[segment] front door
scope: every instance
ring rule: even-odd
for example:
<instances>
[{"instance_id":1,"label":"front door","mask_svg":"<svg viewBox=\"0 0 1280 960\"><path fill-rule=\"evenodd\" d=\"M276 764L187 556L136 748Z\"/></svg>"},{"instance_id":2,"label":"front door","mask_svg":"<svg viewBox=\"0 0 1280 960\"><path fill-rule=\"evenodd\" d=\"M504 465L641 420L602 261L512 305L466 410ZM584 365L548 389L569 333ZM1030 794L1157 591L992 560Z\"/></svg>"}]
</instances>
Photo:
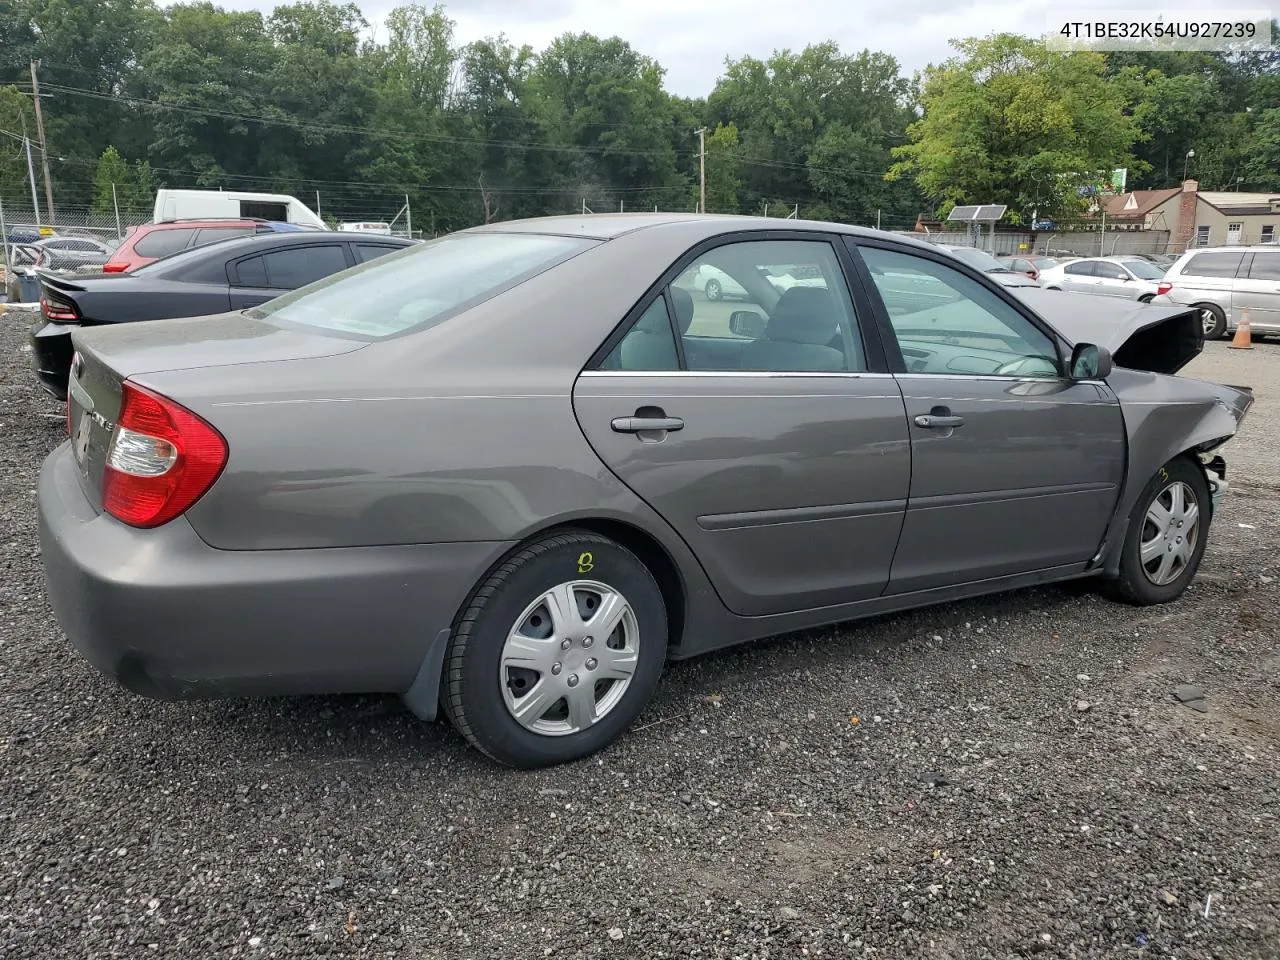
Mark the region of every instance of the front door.
<instances>
[{"instance_id":1,"label":"front door","mask_svg":"<svg viewBox=\"0 0 1280 960\"><path fill-rule=\"evenodd\" d=\"M725 606L741 615L766 615L867 599L880 595L886 585L905 510L910 474L910 447L902 398L876 341L868 342L841 265L844 255L826 239L797 239L739 240L714 247L679 268L679 275L641 305L574 387L574 408L584 433L605 464L678 532L698 557ZM746 295L739 301L711 298L689 278L714 273L701 265L729 275ZM769 279L784 274L811 278L783 289Z\"/></svg>"},{"instance_id":2,"label":"front door","mask_svg":"<svg viewBox=\"0 0 1280 960\"><path fill-rule=\"evenodd\" d=\"M1012 301L931 252L911 253L859 241L856 245L879 297L878 309L888 358L903 392L911 438L912 470L908 507L887 593L897 594L1085 563L1097 552L1118 497L1124 469L1124 426L1117 400L1104 383L1068 380L1054 339ZM936 292L930 301L900 295L904 286L892 278L910 272Z\"/></svg>"}]
</instances>

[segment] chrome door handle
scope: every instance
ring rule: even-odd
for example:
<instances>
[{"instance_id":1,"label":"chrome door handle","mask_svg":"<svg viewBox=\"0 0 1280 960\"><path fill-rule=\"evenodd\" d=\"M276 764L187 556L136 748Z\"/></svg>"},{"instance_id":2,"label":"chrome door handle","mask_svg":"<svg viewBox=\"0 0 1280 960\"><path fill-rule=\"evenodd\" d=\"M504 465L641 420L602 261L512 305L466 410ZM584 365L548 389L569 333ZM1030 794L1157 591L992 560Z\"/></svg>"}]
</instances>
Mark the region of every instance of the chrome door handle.
<instances>
[{"instance_id":1,"label":"chrome door handle","mask_svg":"<svg viewBox=\"0 0 1280 960\"><path fill-rule=\"evenodd\" d=\"M914 421L917 426L928 429L943 429L954 428L962 425L964 421L961 416L946 416L922 414L915 417Z\"/></svg>"}]
</instances>

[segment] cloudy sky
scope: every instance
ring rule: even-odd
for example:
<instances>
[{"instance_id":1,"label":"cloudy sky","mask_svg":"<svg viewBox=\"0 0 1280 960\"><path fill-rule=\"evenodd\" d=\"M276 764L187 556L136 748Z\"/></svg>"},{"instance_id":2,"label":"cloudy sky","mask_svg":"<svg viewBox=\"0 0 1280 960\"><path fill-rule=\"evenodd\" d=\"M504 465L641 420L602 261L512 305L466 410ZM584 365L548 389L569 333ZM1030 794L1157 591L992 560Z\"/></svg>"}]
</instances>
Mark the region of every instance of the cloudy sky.
<instances>
[{"instance_id":1,"label":"cloudy sky","mask_svg":"<svg viewBox=\"0 0 1280 960\"><path fill-rule=\"evenodd\" d=\"M512 42L540 49L558 35L570 31L620 36L666 67L666 87L682 96L703 96L711 91L726 59L747 54L761 58L780 48L802 49L805 45L831 39L848 53L867 48L895 54L907 74L950 55L949 39L1005 31L1039 35L1044 32L1049 9L1055 14L1108 7L1106 0L1073 0L1051 4L1039 0L737 0L445 0L447 13L455 20L460 43L503 32ZM1124 10L1212 10L1224 5L1221 0L1123 0ZM405 0L356 0L376 30L383 15ZM276 4L269 0L221 0L222 7L268 11ZM1246 2L1231 4L1232 9L1258 6Z\"/></svg>"}]
</instances>

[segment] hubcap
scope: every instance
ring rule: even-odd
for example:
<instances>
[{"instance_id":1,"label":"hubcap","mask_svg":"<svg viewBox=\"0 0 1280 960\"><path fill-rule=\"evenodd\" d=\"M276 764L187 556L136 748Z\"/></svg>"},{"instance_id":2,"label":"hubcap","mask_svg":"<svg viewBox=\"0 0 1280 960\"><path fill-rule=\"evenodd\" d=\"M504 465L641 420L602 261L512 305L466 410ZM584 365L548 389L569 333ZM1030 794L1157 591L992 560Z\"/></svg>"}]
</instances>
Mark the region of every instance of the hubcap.
<instances>
[{"instance_id":1,"label":"hubcap","mask_svg":"<svg viewBox=\"0 0 1280 960\"><path fill-rule=\"evenodd\" d=\"M1177 579L1189 565L1198 541L1199 506L1194 491L1184 482L1176 481L1167 485L1153 500L1145 516L1140 547L1140 562L1147 579L1156 586L1166 585Z\"/></svg>"},{"instance_id":2,"label":"hubcap","mask_svg":"<svg viewBox=\"0 0 1280 960\"><path fill-rule=\"evenodd\" d=\"M1215 328L1217 324L1217 318L1213 311L1203 307L1200 312L1203 328L1206 334L1211 333Z\"/></svg>"},{"instance_id":3,"label":"hubcap","mask_svg":"<svg viewBox=\"0 0 1280 960\"><path fill-rule=\"evenodd\" d=\"M518 618L504 643L499 666L499 680L506 708L523 727L540 735L561 736L584 731L608 714L621 701L637 668L639 633L635 614L623 595L603 583L581 580L560 584L535 599Z\"/></svg>"}]
</instances>

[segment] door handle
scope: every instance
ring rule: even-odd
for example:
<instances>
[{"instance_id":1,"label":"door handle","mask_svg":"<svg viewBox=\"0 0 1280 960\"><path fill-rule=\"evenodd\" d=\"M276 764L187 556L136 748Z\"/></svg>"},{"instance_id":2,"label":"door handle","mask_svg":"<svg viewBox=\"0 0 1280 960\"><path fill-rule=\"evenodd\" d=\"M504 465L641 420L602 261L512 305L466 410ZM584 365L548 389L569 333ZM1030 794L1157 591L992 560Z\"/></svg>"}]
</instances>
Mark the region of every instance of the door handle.
<instances>
[{"instance_id":1,"label":"door handle","mask_svg":"<svg viewBox=\"0 0 1280 960\"><path fill-rule=\"evenodd\" d=\"M633 416L616 418L611 421L611 427L615 432L624 433L638 433L654 431L674 431L683 429L684 423L683 419L671 417L651 417Z\"/></svg>"},{"instance_id":2,"label":"door handle","mask_svg":"<svg viewBox=\"0 0 1280 960\"><path fill-rule=\"evenodd\" d=\"M965 422L961 416L923 414L915 416L914 421L917 426L928 429L950 429L960 426Z\"/></svg>"}]
</instances>

